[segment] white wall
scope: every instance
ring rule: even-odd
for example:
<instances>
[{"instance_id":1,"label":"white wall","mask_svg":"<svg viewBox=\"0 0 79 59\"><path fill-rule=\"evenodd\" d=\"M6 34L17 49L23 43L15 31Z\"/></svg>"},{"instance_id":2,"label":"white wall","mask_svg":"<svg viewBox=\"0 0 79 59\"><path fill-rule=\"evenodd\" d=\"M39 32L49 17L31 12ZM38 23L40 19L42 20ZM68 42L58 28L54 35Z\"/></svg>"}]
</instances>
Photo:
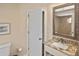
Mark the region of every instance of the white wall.
<instances>
[{"instance_id":1,"label":"white wall","mask_svg":"<svg viewBox=\"0 0 79 59\"><path fill-rule=\"evenodd\" d=\"M23 51L20 53L18 54L21 55L26 54L27 50L27 42L28 44L27 39L28 39L27 36L27 32L28 34L27 29L28 29L27 26L27 10L29 9L38 8L42 8L46 10L47 12L47 6L50 4L9 4L5 3L7 4L0 4L0 23L10 23L11 25L11 34L7 35L0 35L0 44L3 44L7 42L11 42L12 43L11 50L11 55L17 54L16 53L18 48L23 48ZM45 27L46 29L46 26Z\"/></svg>"},{"instance_id":2,"label":"white wall","mask_svg":"<svg viewBox=\"0 0 79 59\"><path fill-rule=\"evenodd\" d=\"M27 24L27 10L30 9L40 8L45 9L46 13L45 14L46 18L45 16L45 39L49 39L52 35L52 29L53 31L52 24L52 7L58 4L27 4L29 3L25 4L6 4L8 3L4 4L3 3L1 4L0 5L0 23L10 23L11 25L11 34L7 35L0 35L0 44L6 43L7 42L11 42L12 43L11 50L11 55L17 54L16 53L17 50L15 49L19 48L23 48L23 50L20 54L19 52L19 55L23 55L27 53L27 42L28 44L27 40L28 42L27 32L28 34L27 29L28 29Z\"/></svg>"}]
</instances>

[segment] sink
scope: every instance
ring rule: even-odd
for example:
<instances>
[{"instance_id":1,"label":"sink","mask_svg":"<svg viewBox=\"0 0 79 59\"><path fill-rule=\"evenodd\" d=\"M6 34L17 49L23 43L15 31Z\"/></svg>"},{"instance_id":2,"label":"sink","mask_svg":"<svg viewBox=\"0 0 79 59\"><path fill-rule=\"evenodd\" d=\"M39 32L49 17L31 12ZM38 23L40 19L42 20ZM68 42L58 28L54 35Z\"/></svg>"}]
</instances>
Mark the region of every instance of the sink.
<instances>
[{"instance_id":1,"label":"sink","mask_svg":"<svg viewBox=\"0 0 79 59\"><path fill-rule=\"evenodd\" d=\"M53 46L57 48L57 49L61 49L65 50L69 48L68 47L66 44L62 44L61 42L55 42L50 45Z\"/></svg>"}]
</instances>

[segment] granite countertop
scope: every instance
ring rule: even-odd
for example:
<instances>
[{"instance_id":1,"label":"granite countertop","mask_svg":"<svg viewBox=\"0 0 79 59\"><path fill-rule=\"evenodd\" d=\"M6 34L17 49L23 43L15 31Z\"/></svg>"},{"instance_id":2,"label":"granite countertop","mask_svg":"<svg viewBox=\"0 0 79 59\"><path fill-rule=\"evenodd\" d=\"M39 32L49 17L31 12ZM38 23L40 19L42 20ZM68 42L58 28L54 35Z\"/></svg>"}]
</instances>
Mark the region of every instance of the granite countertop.
<instances>
[{"instance_id":1,"label":"granite countertop","mask_svg":"<svg viewBox=\"0 0 79 59\"><path fill-rule=\"evenodd\" d=\"M75 56L77 49L76 50L77 47L75 45L75 52L72 51L73 52L69 52L72 50L72 47L70 51L70 49L69 46L67 49L63 49L59 48L54 45L51 45L55 42L52 40L48 40L48 41L44 43L46 45L52 48L57 50L70 56ZM57 43L58 43L58 42L57 41ZM68 51L68 49L69 49L69 50Z\"/></svg>"}]
</instances>

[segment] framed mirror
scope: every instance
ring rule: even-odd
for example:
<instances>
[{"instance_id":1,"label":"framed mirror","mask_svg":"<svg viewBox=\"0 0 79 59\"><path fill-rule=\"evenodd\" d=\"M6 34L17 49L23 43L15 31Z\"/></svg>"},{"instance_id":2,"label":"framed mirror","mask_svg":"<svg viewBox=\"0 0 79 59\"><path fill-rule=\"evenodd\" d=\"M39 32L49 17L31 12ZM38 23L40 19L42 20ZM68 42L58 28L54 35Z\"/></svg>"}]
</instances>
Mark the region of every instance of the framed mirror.
<instances>
[{"instance_id":1,"label":"framed mirror","mask_svg":"<svg viewBox=\"0 0 79 59\"><path fill-rule=\"evenodd\" d=\"M72 37L70 38L75 37L75 5L73 4L63 4L65 5L60 5L53 8L53 34L56 35L67 37Z\"/></svg>"}]
</instances>

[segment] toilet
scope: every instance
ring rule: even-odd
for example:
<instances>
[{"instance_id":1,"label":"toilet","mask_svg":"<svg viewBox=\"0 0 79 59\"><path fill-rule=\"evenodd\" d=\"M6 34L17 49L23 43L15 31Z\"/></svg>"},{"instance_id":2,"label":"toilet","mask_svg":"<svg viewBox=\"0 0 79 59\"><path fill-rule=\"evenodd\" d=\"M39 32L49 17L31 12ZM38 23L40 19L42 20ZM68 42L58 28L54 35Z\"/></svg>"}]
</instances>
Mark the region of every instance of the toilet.
<instances>
[{"instance_id":1,"label":"toilet","mask_svg":"<svg viewBox=\"0 0 79 59\"><path fill-rule=\"evenodd\" d=\"M11 43L4 43L6 44L1 44L0 47L0 56L10 56L10 49Z\"/></svg>"}]
</instances>

